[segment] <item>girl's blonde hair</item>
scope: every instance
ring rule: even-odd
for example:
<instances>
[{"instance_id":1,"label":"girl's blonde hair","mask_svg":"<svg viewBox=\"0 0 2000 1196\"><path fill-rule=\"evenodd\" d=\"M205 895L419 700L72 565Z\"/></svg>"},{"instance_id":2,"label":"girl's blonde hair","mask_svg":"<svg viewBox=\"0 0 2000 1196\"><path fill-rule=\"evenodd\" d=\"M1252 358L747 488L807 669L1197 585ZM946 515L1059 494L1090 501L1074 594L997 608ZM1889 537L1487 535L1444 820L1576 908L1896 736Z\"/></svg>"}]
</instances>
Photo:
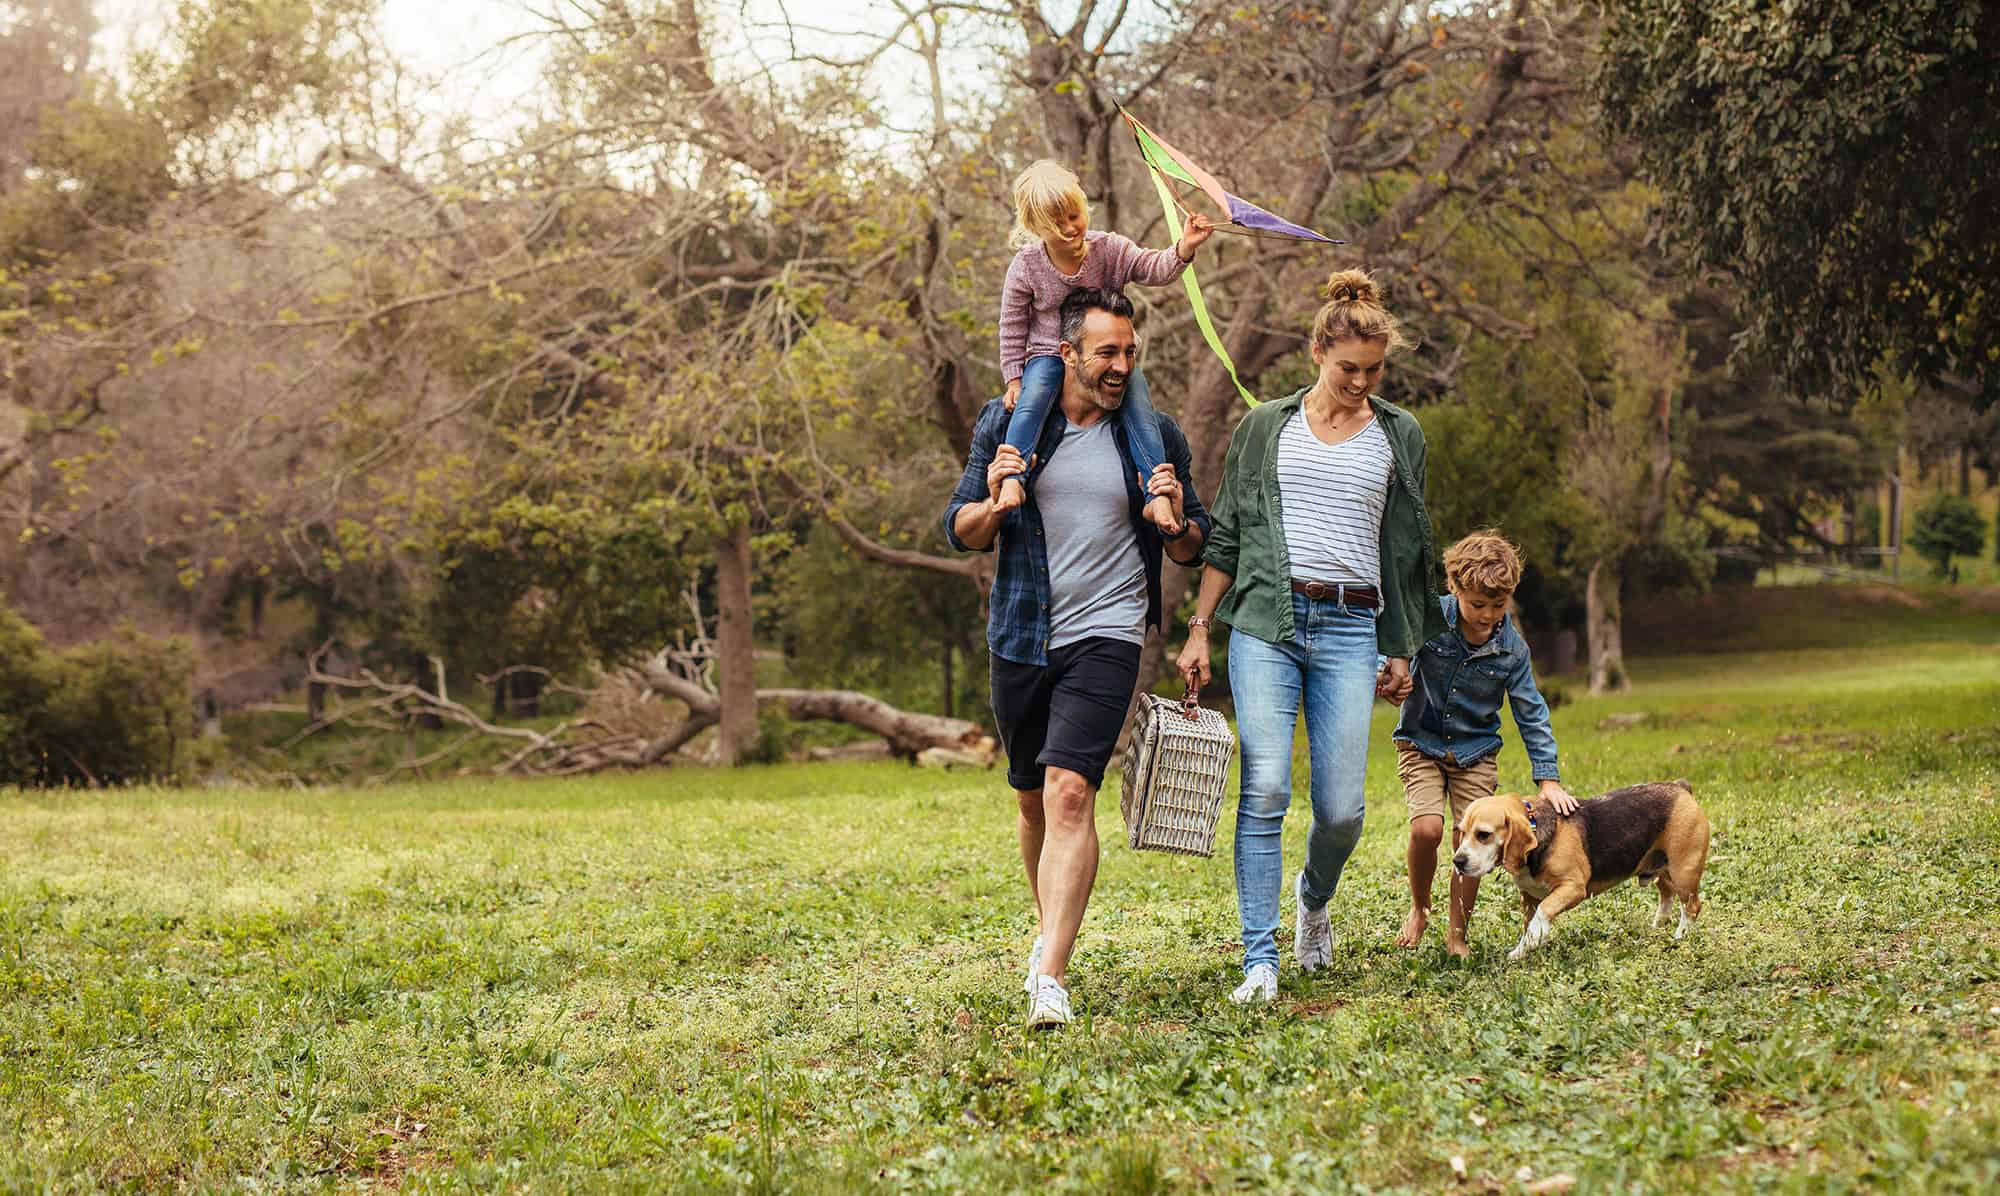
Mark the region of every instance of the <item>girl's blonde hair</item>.
<instances>
[{"instance_id":1,"label":"girl's blonde hair","mask_svg":"<svg viewBox=\"0 0 2000 1196\"><path fill-rule=\"evenodd\" d=\"M1517 548L1496 529L1487 528L1468 534L1444 552L1443 563L1448 582L1453 588L1465 592L1478 592L1494 599L1511 595L1519 585L1523 570L1523 564Z\"/></svg>"},{"instance_id":2,"label":"girl's blonde hair","mask_svg":"<svg viewBox=\"0 0 2000 1196\"><path fill-rule=\"evenodd\" d=\"M1089 207L1078 178L1074 173L1053 160L1043 159L1033 163L1019 174L1013 184L1016 219L1009 238L1010 247L1018 249L1056 235L1059 220L1074 215L1088 217Z\"/></svg>"},{"instance_id":3,"label":"girl's blonde hair","mask_svg":"<svg viewBox=\"0 0 2000 1196\"><path fill-rule=\"evenodd\" d=\"M1408 349L1414 344L1403 332L1401 322L1382 305L1379 288L1369 272L1358 269L1348 269L1332 273L1321 291L1328 301L1318 312L1313 325L1311 344L1314 349L1327 350L1340 340L1351 339L1386 342L1386 350Z\"/></svg>"}]
</instances>

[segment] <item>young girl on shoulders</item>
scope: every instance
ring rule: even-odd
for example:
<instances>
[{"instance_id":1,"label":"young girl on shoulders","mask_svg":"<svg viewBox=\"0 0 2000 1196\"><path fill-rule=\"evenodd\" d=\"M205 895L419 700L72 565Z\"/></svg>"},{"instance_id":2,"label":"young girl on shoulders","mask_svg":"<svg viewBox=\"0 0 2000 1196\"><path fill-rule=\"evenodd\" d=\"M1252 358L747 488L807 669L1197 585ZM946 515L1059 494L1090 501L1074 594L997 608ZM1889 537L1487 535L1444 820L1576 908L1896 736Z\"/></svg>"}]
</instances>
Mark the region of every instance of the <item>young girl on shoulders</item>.
<instances>
[{"instance_id":1,"label":"young girl on shoulders","mask_svg":"<svg viewBox=\"0 0 2000 1196\"><path fill-rule=\"evenodd\" d=\"M1119 233L1089 230L1089 206L1075 174L1051 160L1039 160L1022 172L1014 183L1016 222L1009 242L1018 248L1005 278L999 327L1001 369L1011 416L1005 440L1029 460L1061 393L1065 368L1060 354L1059 306L1073 288L1092 287L1120 291L1129 283L1162 286L1181 276L1215 228L1205 216L1191 215L1181 239L1174 246L1147 251ZM1121 420L1138 474L1145 479L1166 458L1144 375L1136 369L1126 384ZM1145 506L1146 517L1168 535L1179 533L1168 499L1156 496ZM1000 509L1012 509L1025 501L1025 476L1003 482Z\"/></svg>"}]
</instances>

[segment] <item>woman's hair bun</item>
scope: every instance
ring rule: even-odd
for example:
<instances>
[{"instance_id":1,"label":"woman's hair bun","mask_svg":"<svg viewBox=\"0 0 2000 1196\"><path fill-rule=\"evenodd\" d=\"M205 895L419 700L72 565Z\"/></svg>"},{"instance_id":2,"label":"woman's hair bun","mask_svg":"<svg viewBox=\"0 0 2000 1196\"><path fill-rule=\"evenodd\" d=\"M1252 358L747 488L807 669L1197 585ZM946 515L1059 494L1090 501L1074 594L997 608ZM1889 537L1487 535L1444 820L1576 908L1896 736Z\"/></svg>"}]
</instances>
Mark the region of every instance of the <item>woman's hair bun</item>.
<instances>
[{"instance_id":1,"label":"woman's hair bun","mask_svg":"<svg viewBox=\"0 0 2000 1196\"><path fill-rule=\"evenodd\" d=\"M1324 297L1333 303L1361 302L1380 303L1380 293L1372 277L1365 271L1358 269L1347 269L1332 273L1321 290Z\"/></svg>"}]
</instances>

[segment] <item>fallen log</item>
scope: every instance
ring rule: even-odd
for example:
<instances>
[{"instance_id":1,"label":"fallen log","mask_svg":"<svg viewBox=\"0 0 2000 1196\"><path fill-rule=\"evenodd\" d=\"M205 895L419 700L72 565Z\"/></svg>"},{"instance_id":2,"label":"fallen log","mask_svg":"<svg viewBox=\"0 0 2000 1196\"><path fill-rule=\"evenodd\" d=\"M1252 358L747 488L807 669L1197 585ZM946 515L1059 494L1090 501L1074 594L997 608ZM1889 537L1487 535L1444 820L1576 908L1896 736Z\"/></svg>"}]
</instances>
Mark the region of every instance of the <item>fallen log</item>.
<instances>
[{"instance_id":1,"label":"fallen log","mask_svg":"<svg viewBox=\"0 0 2000 1196\"><path fill-rule=\"evenodd\" d=\"M293 737L293 743L338 724L387 717L386 731L420 718L459 724L468 734L412 764L421 768L439 763L481 737L509 739L521 745L493 769L500 774L559 776L659 765L720 720L720 698L660 657L632 671L648 690L685 705L688 714L662 732L638 734L588 718L571 719L547 731L491 723L466 706L416 683L389 681L364 668L351 675L326 673L315 653L307 679L364 698L316 720ZM961 719L904 711L868 694L847 690L768 689L756 691L759 707L776 707L796 721L842 721L879 735L878 741L837 750L840 757L890 756L934 767L991 767L999 746L975 724Z\"/></svg>"},{"instance_id":2,"label":"fallen log","mask_svg":"<svg viewBox=\"0 0 2000 1196\"><path fill-rule=\"evenodd\" d=\"M978 726L966 720L900 710L879 699L856 691L834 690L761 689L756 692L759 706L779 705L789 717L802 721L837 721L864 728L884 738L892 755L913 759L928 748L978 754L983 752L989 763L997 745Z\"/></svg>"},{"instance_id":3,"label":"fallen log","mask_svg":"<svg viewBox=\"0 0 2000 1196\"><path fill-rule=\"evenodd\" d=\"M964 719L903 711L871 695L849 690L813 690L776 688L756 690L758 707L777 706L789 717L801 721L835 721L857 726L880 736L892 756L913 760L928 748L968 754L965 763L977 758L989 763L996 757L999 745L976 724ZM705 726L720 720L720 696L669 665L662 655L646 662L636 672L655 692L688 706L690 722L700 718Z\"/></svg>"}]
</instances>

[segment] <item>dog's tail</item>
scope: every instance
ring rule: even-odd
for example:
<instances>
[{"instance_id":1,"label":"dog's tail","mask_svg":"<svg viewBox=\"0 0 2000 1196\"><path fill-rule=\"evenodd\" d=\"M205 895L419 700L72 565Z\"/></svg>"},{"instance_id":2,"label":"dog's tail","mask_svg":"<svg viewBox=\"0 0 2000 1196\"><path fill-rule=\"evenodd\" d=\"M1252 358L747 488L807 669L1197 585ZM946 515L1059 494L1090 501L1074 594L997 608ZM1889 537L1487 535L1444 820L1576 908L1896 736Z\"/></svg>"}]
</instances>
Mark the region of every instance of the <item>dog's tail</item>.
<instances>
[{"instance_id":1,"label":"dog's tail","mask_svg":"<svg viewBox=\"0 0 2000 1196\"><path fill-rule=\"evenodd\" d=\"M1678 778L1672 782L1672 784L1686 791L1691 795L1695 792L1690 781L1684 778Z\"/></svg>"}]
</instances>

